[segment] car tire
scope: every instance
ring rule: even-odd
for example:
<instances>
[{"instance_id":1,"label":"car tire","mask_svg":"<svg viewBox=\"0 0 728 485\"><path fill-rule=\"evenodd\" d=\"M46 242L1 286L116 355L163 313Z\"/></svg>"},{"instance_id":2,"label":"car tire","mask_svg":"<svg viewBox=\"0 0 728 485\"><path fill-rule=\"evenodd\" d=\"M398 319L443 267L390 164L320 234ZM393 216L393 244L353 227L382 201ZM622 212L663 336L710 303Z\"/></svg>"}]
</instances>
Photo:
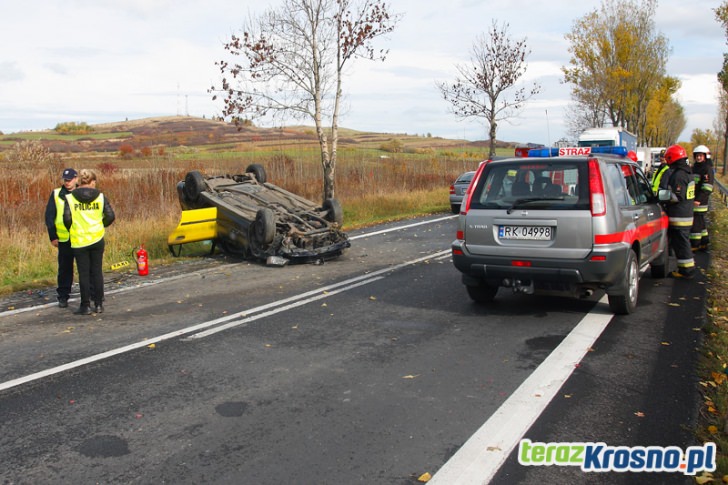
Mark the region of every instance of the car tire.
<instances>
[{"instance_id":1,"label":"car tire","mask_svg":"<svg viewBox=\"0 0 728 485\"><path fill-rule=\"evenodd\" d=\"M272 210L268 208L262 208L257 211L255 220L252 226L254 239L259 246L263 247L267 246L273 242L275 236L276 230L275 216Z\"/></svg>"},{"instance_id":2,"label":"car tire","mask_svg":"<svg viewBox=\"0 0 728 485\"><path fill-rule=\"evenodd\" d=\"M322 208L326 213L325 218L327 221L338 224L340 227L343 223L343 219L344 215L341 205L337 199L329 198L324 201Z\"/></svg>"},{"instance_id":3,"label":"car tire","mask_svg":"<svg viewBox=\"0 0 728 485\"><path fill-rule=\"evenodd\" d=\"M250 164L246 169L245 173L253 173L258 183L263 184L267 182L267 175L265 170L263 166L259 164Z\"/></svg>"},{"instance_id":4,"label":"car tire","mask_svg":"<svg viewBox=\"0 0 728 485\"><path fill-rule=\"evenodd\" d=\"M185 187L185 181L179 181L176 186L176 189L181 206L183 210L187 210L190 206L192 202L188 199L184 189Z\"/></svg>"},{"instance_id":5,"label":"car tire","mask_svg":"<svg viewBox=\"0 0 728 485\"><path fill-rule=\"evenodd\" d=\"M201 194L205 188L205 182L203 177L199 171L190 171L185 177L183 193L187 200L193 203L197 202Z\"/></svg>"},{"instance_id":6,"label":"car tire","mask_svg":"<svg viewBox=\"0 0 728 485\"><path fill-rule=\"evenodd\" d=\"M657 258L650 263L650 269L652 278L660 279L661 278L666 278L669 273L669 249L666 247L659 257Z\"/></svg>"},{"instance_id":7,"label":"car tire","mask_svg":"<svg viewBox=\"0 0 728 485\"><path fill-rule=\"evenodd\" d=\"M608 300L611 310L616 314L631 314L636 308L639 292L639 267L637 262L637 258L633 250L629 250L628 260L622 284L623 289L621 294L608 294Z\"/></svg>"},{"instance_id":8,"label":"car tire","mask_svg":"<svg viewBox=\"0 0 728 485\"><path fill-rule=\"evenodd\" d=\"M473 301L480 304L484 304L491 303L494 299L496 295L498 290L498 286L493 286L486 283L481 283L481 284L474 286L467 285L466 287L468 294Z\"/></svg>"},{"instance_id":9,"label":"car tire","mask_svg":"<svg viewBox=\"0 0 728 485\"><path fill-rule=\"evenodd\" d=\"M454 205L456 204L451 204L451 212L454 214L458 214L460 211L460 204Z\"/></svg>"}]
</instances>

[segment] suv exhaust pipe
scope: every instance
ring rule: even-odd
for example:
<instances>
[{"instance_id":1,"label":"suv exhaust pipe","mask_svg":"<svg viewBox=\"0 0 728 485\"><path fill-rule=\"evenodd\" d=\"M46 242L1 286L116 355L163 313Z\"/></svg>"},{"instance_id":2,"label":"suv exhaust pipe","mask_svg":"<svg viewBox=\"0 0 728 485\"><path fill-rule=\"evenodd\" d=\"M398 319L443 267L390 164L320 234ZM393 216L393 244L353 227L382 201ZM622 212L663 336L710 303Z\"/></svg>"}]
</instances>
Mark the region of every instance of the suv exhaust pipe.
<instances>
[{"instance_id":1,"label":"suv exhaust pipe","mask_svg":"<svg viewBox=\"0 0 728 485\"><path fill-rule=\"evenodd\" d=\"M517 279L504 278L502 282L502 286L506 287L511 288L514 293L530 294L534 294L535 289L532 281L524 281Z\"/></svg>"}]
</instances>

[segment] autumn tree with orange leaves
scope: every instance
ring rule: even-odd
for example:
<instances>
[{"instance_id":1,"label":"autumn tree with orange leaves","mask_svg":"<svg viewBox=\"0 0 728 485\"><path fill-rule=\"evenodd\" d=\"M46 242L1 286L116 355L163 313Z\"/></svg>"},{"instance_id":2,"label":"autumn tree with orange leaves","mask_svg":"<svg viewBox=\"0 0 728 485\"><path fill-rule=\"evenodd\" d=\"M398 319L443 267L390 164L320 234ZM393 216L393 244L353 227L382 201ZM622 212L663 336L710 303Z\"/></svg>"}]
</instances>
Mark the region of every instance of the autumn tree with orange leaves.
<instances>
[{"instance_id":1,"label":"autumn tree with orange leaves","mask_svg":"<svg viewBox=\"0 0 728 485\"><path fill-rule=\"evenodd\" d=\"M652 143L659 147L674 143L686 124L683 109L674 99L679 83L678 79L668 79L666 67L670 51L668 38L658 31L654 19L657 8L657 0L602 0L602 5L574 21L571 31L564 36L569 41L570 65L562 67L565 82L571 85L572 98L580 110L589 114L584 121L599 121L603 124L591 123L580 127L578 131L594 126L603 126L604 120L608 120L612 126L620 126L636 134L639 144Z\"/></svg>"},{"instance_id":2,"label":"autumn tree with orange leaves","mask_svg":"<svg viewBox=\"0 0 728 485\"><path fill-rule=\"evenodd\" d=\"M720 111L722 118L719 122L723 129L722 170L725 175L728 163L728 54L724 53L724 57L722 70L717 74L720 87L719 99ZM722 4L714 10L717 21L723 26L728 44L728 1L724 0Z\"/></svg>"}]
</instances>

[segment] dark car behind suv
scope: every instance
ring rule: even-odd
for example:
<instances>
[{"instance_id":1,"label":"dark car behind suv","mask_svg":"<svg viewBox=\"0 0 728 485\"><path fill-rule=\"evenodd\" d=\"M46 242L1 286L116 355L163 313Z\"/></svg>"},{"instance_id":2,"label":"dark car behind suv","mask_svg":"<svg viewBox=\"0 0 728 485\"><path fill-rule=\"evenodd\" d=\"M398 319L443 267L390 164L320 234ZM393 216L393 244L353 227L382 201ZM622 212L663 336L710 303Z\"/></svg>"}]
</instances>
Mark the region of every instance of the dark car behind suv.
<instances>
[{"instance_id":1,"label":"dark car behind suv","mask_svg":"<svg viewBox=\"0 0 728 485\"><path fill-rule=\"evenodd\" d=\"M588 296L598 289L606 290L611 309L616 313L631 313L637 305L640 270L650 264L653 277L663 278L668 274L667 219L639 166L626 157L626 149L610 147L618 155L598 153L596 148L549 149L531 150L529 157L483 162L476 173L460 212L457 239L452 243L453 261L471 298L480 303L492 302L500 286L519 292L530 293L541 290L567 292L575 296Z\"/></svg>"}]
</instances>

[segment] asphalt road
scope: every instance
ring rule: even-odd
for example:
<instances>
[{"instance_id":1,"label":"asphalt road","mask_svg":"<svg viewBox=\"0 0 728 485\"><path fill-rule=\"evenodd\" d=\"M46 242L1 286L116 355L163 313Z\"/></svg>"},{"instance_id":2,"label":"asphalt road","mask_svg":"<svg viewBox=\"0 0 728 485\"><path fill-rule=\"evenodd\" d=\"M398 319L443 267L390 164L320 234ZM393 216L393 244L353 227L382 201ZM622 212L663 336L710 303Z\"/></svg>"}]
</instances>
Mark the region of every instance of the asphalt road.
<instances>
[{"instance_id":1,"label":"asphalt road","mask_svg":"<svg viewBox=\"0 0 728 485\"><path fill-rule=\"evenodd\" d=\"M583 472L576 466L523 466L517 461L520 438L542 443L601 442L615 446L691 446L698 399L695 370L705 296L704 277L691 282L642 278L637 313L612 318L600 293L585 301L551 296L514 295L501 290L492 308L471 303L448 256L456 219L442 215L352 232L352 246L340 259L320 265L273 267L218 258L157 269L144 278L132 275L109 277L105 314L83 317L49 303L41 304L46 293L3 300L0 320L0 479L4 483L60 483L413 484L426 472L435 476L431 483L688 483L681 473ZM698 265L707 266L707 256L700 254Z\"/></svg>"}]
</instances>

